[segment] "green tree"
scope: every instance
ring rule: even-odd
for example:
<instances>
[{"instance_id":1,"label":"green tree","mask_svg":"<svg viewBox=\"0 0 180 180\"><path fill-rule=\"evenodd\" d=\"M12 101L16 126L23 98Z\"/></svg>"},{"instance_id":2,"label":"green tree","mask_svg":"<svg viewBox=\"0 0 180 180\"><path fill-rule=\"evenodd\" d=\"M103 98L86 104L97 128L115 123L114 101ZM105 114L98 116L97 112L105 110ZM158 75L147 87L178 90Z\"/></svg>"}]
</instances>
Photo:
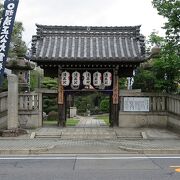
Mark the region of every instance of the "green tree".
<instances>
[{"instance_id":1,"label":"green tree","mask_svg":"<svg viewBox=\"0 0 180 180\"><path fill-rule=\"evenodd\" d=\"M146 68L141 68L138 72L135 78L135 80L134 87L135 87L140 83L142 79L148 82L151 77L154 82L154 83L145 90L150 90L150 88L154 91L165 91L170 93L175 92L179 92L180 76L180 42L179 44L180 36L180 1L178 0L153 0L152 2L153 6L157 9L158 13L159 14L166 18L167 22L165 24L163 28L165 29L166 33L165 37L164 38L159 36L154 32L149 36L149 42L151 48L154 44L155 44L161 47L161 52L159 57L154 58L149 62L145 64L148 65L148 69ZM148 79L145 78L148 73L149 75Z\"/></svg>"},{"instance_id":2,"label":"green tree","mask_svg":"<svg viewBox=\"0 0 180 180\"><path fill-rule=\"evenodd\" d=\"M133 89L140 89L144 92L154 92L155 90L155 84L156 78L154 73L151 69L147 69L143 67L139 67L137 70L136 76L135 76L133 85Z\"/></svg>"},{"instance_id":3,"label":"green tree","mask_svg":"<svg viewBox=\"0 0 180 180\"><path fill-rule=\"evenodd\" d=\"M180 74L180 61L179 57L176 52L172 49L172 47L168 42L167 44L166 38L165 38L158 36L154 31L149 37L149 41L148 41L151 47L155 44L156 44L161 47L161 52L159 56L159 57L154 58L149 61L145 63L139 68L138 68L133 86L133 88L141 88L143 92L144 91L158 91L160 92L165 91L170 93L171 92L176 92L178 91L178 87Z\"/></svg>"},{"instance_id":4,"label":"green tree","mask_svg":"<svg viewBox=\"0 0 180 180\"><path fill-rule=\"evenodd\" d=\"M153 6L157 9L159 15L161 15L166 18L167 18L167 22L165 24L163 28L166 30L166 40L172 44L174 46L180 46L179 42L180 30L180 1L178 0L153 0L152 2Z\"/></svg>"},{"instance_id":5,"label":"green tree","mask_svg":"<svg viewBox=\"0 0 180 180\"><path fill-rule=\"evenodd\" d=\"M127 89L127 83L128 85L127 80L127 78L122 77L120 78L119 79L119 85L120 89Z\"/></svg>"},{"instance_id":6,"label":"green tree","mask_svg":"<svg viewBox=\"0 0 180 180\"><path fill-rule=\"evenodd\" d=\"M41 86L41 82L43 78L43 70L41 68L37 67L35 68L37 69L30 71L30 88L32 92L33 90L34 92L35 88L40 88Z\"/></svg>"},{"instance_id":7,"label":"green tree","mask_svg":"<svg viewBox=\"0 0 180 180\"><path fill-rule=\"evenodd\" d=\"M100 110L105 113L108 113L109 111L109 98L107 98L103 99L100 103Z\"/></svg>"},{"instance_id":8,"label":"green tree","mask_svg":"<svg viewBox=\"0 0 180 180\"><path fill-rule=\"evenodd\" d=\"M47 113L48 115L48 113L53 111L57 112L57 96L53 96L52 94L51 96L45 95L47 96L43 96L43 111ZM44 79L42 83L42 88L55 89L57 89L57 81L56 77L55 79L48 77L44 77Z\"/></svg>"},{"instance_id":9,"label":"green tree","mask_svg":"<svg viewBox=\"0 0 180 180\"><path fill-rule=\"evenodd\" d=\"M157 9L159 15L161 15L167 19L167 21L164 26L165 32L166 30L166 35L163 43L161 53L161 57L156 60L154 64L154 68L157 72L157 79L161 79L160 80L164 79L164 84L163 82L164 89L168 92L173 92L178 91L178 87L180 79L180 42L179 44L180 38L180 1L178 0L153 0L152 2L154 7Z\"/></svg>"},{"instance_id":10,"label":"green tree","mask_svg":"<svg viewBox=\"0 0 180 180\"><path fill-rule=\"evenodd\" d=\"M24 57L26 53L27 49L25 42L22 39L22 33L24 30L22 22L15 22L11 38L11 40L9 54L8 54L10 58L13 58Z\"/></svg>"}]
</instances>

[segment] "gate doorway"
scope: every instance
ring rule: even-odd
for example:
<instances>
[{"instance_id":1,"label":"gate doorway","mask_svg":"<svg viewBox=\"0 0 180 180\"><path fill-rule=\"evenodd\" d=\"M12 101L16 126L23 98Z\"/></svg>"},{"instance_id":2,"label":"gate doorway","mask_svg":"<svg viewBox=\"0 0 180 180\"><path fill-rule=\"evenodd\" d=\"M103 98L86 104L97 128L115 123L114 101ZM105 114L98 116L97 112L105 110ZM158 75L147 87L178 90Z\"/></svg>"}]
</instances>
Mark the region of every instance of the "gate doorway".
<instances>
[{"instance_id":1,"label":"gate doorway","mask_svg":"<svg viewBox=\"0 0 180 180\"><path fill-rule=\"evenodd\" d=\"M78 121L75 127L85 127L83 128L90 127L94 128L103 127L109 127L111 122L109 114L110 114L110 95L108 94L97 92L85 92L81 93L75 93L68 95L67 100L67 112L66 117L70 117L73 121L73 119L78 120ZM75 111L76 113L73 112Z\"/></svg>"},{"instance_id":2,"label":"gate doorway","mask_svg":"<svg viewBox=\"0 0 180 180\"><path fill-rule=\"evenodd\" d=\"M43 93L42 96L42 107L43 111L42 118L42 126L45 127L56 127L58 123L58 114L57 97L57 93L56 93L50 92L52 93ZM50 91L49 89L48 91Z\"/></svg>"},{"instance_id":3,"label":"gate doorway","mask_svg":"<svg viewBox=\"0 0 180 180\"><path fill-rule=\"evenodd\" d=\"M103 127L107 127L112 126L111 115L110 117L111 103L111 93L104 93L93 91L89 92L75 92L71 94L67 94L66 96L65 109L65 118L66 116L65 125L67 127L85 127L83 128L90 127L94 128ZM42 123L43 127L57 127L59 119L58 114L57 97L58 99L57 92L56 94L54 90L39 89L39 91L43 91L42 95L43 119Z\"/></svg>"}]
</instances>

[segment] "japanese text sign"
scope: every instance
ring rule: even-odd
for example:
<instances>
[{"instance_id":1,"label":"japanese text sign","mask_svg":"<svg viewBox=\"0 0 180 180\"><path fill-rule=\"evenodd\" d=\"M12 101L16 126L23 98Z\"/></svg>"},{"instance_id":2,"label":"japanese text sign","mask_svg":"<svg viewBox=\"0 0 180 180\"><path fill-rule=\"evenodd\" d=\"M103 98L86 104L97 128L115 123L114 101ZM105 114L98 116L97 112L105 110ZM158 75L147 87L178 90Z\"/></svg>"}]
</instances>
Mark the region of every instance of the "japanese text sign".
<instances>
[{"instance_id":1,"label":"japanese text sign","mask_svg":"<svg viewBox=\"0 0 180 180\"><path fill-rule=\"evenodd\" d=\"M3 13L2 18L0 29L0 85L2 85L2 81L4 73L5 65L7 57L10 41L11 36L13 28L15 17L19 1L20 0L5 0L4 3L4 9Z\"/></svg>"}]
</instances>

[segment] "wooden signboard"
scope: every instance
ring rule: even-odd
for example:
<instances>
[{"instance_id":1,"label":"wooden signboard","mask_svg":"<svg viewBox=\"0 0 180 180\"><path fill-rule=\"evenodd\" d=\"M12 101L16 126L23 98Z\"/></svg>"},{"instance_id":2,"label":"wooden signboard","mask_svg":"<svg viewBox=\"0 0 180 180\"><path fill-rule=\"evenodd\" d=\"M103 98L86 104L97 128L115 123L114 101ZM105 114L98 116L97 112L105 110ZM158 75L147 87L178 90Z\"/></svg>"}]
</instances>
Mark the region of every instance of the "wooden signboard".
<instances>
[{"instance_id":1,"label":"wooden signboard","mask_svg":"<svg viewBox=\"0 0 180 180\"><path fill-rule=\"evenodd\" d=\"M113 104L118 104L119 102L119 91L118 82L118 78L115 74L114 76L113 83Z\"/></svg>"},{"instance_id":2,"label":"wooden signboard","mask_svg":"<svg viewBox=\"0 0 180 180\"><path fill-rule=\"evenodd\" d=\"M64 104L64 88L62 84L61 85L61 81L59 84L58 91L58 104Z\"/></svg>"}]
</instances>

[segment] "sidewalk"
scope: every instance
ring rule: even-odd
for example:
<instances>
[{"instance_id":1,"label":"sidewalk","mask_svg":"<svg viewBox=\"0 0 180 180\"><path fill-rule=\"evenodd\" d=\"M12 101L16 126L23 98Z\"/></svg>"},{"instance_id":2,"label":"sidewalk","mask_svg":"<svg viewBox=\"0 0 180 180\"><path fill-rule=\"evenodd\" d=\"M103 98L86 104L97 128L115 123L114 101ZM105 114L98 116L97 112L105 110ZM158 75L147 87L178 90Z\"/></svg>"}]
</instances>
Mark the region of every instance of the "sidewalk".
<instances>
[{"instance_id":1,"label":"sidewalk","mask_svg":"<svg viewBox=\"0 0 180 180\"><path fill-rule=\"evenodd\" d=\"M34 131L35 137L32 139L30 139L32 131L29 131L29 134L15 138L0 138L0 154L3 155L17 154L21 155L36 154L85 154L91 153L100 154L125 154L130 153L153 154L180 154L180 138L179 134L174 133L165 129L145 128L80 128L62 128L55 127L51 128L40 128ZM39 135L37 134L42 135L39 137L35 135ZM45 135L43 138L43 134Z\"/></svg>"}]
</instances>

